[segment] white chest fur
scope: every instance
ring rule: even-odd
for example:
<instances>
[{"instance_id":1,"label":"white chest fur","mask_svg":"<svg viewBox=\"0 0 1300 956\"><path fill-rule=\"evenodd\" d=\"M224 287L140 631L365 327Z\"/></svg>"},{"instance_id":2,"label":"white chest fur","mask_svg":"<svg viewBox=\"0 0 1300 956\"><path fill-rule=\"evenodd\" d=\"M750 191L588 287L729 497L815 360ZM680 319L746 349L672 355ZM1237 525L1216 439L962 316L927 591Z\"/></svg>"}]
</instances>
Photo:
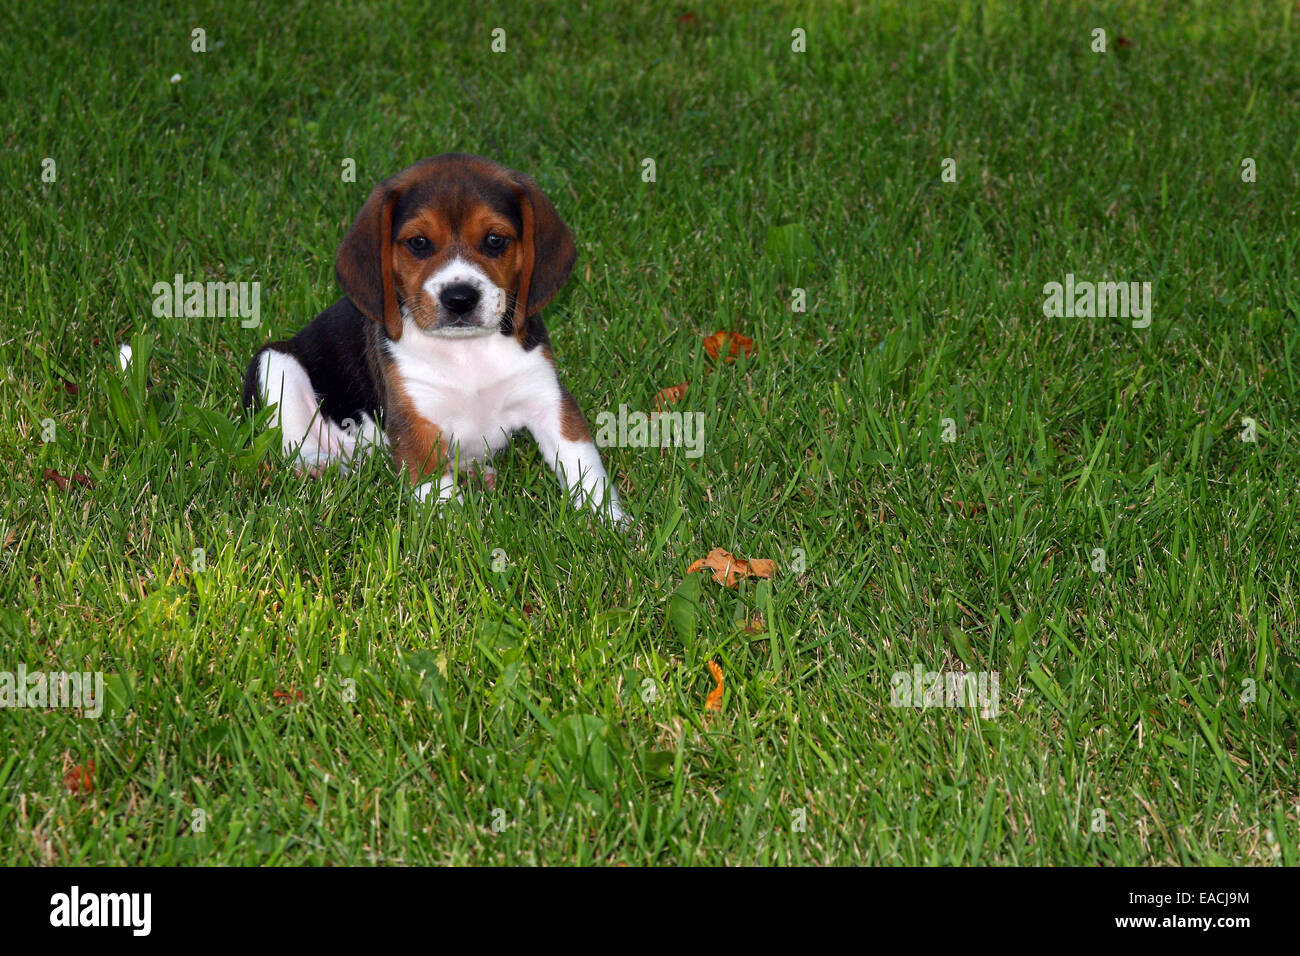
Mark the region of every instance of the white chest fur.
<instances>
[{"instance_id":1,"label":"white chest fur","mask_svg":"<svg viewBox=\"0 0 1300 956\"><path fill-rule=\"evenodd\" d=\"M462 467L468 462L487 458L508 444L511 433L526 428L533 430L548 423L555 415L560 396L559 384L553 367L538 348L526 352L515 338L495 332L463 338L451 338L429 335L408 320L400 339L386 344L403 389L417 413L441 429L453 457L459 456Z\"/></svg>"}]
</instances>

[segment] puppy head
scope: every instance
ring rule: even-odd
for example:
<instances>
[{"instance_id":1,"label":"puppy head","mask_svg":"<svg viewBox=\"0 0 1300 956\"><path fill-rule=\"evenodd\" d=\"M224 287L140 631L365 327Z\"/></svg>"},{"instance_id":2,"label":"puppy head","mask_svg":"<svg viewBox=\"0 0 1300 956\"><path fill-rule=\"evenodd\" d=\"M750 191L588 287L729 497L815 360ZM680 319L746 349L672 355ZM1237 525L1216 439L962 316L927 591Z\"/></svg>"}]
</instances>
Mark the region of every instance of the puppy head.
<instances>
[{"instance_id":1,"label":"puppy head","mask_svg":"<svg viewBox=\"0 0 1300 956\"><path fill-rule=\"evenodd\" d=\"M444 154L419 162L376 186L341 244L336 261L336 274L345 293L364 314L383 325L391 339L400 339L405 315L425 334L447 337L487 335L507 327L522 336L525 318L538 312L554 297L572 269L577 254L571 233L549 200L531 179L484 159L466 154Z\"/></svg>"}]
</instances>

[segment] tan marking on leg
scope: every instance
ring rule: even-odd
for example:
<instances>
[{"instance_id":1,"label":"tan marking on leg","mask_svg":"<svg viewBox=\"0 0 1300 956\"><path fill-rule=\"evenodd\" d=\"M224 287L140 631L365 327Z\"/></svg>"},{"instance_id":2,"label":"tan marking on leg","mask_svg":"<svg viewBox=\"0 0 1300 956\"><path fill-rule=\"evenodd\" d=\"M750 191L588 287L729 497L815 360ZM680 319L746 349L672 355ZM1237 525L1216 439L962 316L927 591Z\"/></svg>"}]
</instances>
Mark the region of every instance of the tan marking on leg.
<instances>
[{"instance_id":1,"label":"tan marking on leg","mask_svg":"<svg viewBox=\"0 0 1300 956\"><path fill-rule=\"evenodd\" d=\"M562 437L568 441L581 442L589 442L591 438L589 428L584 416L573 397L568 391L561 386L560 413L560 429Z\"/></svg>"},{"instance_id":2,"label":"tan marking on leg","mask_svg":"<svg viewBox=\"0 0 1300 956\"><path fill-rule=\"evenodd\" d=\"M432 474L444 474L448 471L450 459L446 440L440 428L417 413L399 377L393 374L393 368L390 364L388 380L388 414L390 422L388 432L395 463L404 470L411 485L416 487Z\"/></svg>"}]
</instances>

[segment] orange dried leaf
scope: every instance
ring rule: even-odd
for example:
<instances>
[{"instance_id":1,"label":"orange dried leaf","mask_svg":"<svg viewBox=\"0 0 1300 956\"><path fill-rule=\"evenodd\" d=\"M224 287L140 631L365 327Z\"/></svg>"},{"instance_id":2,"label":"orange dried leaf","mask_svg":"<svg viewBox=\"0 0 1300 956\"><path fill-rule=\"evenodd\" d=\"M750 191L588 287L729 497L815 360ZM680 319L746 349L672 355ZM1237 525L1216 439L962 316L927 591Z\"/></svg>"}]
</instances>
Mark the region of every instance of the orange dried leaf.
<instances>
[{"instance_id":1,"label":"orange dried leaf","mask_svg":"<svg viewBox=\"0 0 1300 956\"><path fill-rule=\"evenodd\" d=\"M677 385L665 388L658 392L654 400L655 411L660 412L667 406L674 404L683 398L690 383L684 382Z\"/></svg>"},{"instance_id":2,"label":"orange dried leaf","mask_svg":"<svg viewBox=\"0 0 1300 956\"><path fill-rule=\"evenodd\" d=\"M93 759L84 765L76 765L64 774L65 785L72 794L88 794L94 791L94 779L95 763Z\"/></svg>"},{"instance_id":3,"label":"orange dried leaf","mask_svg":"<svg viewBox=\"0 0 1300 956\"><path fill-rule=\"evenodd\" d=\"M703 570L711 570L714 581L727 587L735 587L738 580L743 577L770 578L776 569L775 561L767 559L755 559L748 561L738 558L721 548L714 548L705 559L696 560L687 569L688 574Z\"/></svg>"},{"instance_id":4,"label":"orange dried leaf","mask_svg":"<svg viewBox=\"0 0 1300 956\"><path fill-rule=\"evenodd\" d=\"M724 331L717 331L703 340L705 350L712 359L718 360L720 356L723 363L731 363L742 350L746 356L752 356L756 350L754 341L740 334Z\"/></svg>"},{"instance_id":5,"label":"orange dried leaf","mask_svg":"<svg viewBox=\"0 0 1300 956\"><path fill-rule=\"evenodd\" d=\"M724 688L723 674L720 665L711 660L706 663L710 673L716 685L707 697L705 707L707 711L717 712L721 710L721 705Z\"/></svg>"},{"instance_id":6,"label":"orange dried leaf","mask_svg":"<svg viewBox=\"0 0 1300 956\"><path fill-rule=\"evenodd\" d=\"M43 469L42 480L55 482L60 491L67 491L70 483L81 485L88 488L94 488L94 480L87 475L79 473L68 476L62 475L54 469Z\"/></svg>"}]
</instances>

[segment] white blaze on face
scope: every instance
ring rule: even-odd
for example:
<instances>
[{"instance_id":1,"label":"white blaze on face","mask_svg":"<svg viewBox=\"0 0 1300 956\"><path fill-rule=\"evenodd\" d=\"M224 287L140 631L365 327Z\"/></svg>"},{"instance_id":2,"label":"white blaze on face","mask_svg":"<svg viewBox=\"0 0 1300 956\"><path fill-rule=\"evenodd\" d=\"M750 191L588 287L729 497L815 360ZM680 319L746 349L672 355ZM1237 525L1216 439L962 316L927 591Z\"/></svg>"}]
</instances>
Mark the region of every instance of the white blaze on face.
<instances>
[{"instance_id":1,"label":"white blaze on face","mask_svg":"<svg viewBox=\"0 0 1300 956\"><path fill-rule=\"evenodd\" d=\"M423 330L428 334L449 337L461 337L481 335L497 331L500 323L506 312L507 300L506 292L495 284L485 272L474 264L457 257L432 274L423 284L422 289L428 299L433 314L442 315L444 311L441 305L440 297L444 290L453 285L466 284L476 289L480 297L478 304L467 317L475 327L456 327L452 328L436 327Z\"/></svg>"}]
</instances>

